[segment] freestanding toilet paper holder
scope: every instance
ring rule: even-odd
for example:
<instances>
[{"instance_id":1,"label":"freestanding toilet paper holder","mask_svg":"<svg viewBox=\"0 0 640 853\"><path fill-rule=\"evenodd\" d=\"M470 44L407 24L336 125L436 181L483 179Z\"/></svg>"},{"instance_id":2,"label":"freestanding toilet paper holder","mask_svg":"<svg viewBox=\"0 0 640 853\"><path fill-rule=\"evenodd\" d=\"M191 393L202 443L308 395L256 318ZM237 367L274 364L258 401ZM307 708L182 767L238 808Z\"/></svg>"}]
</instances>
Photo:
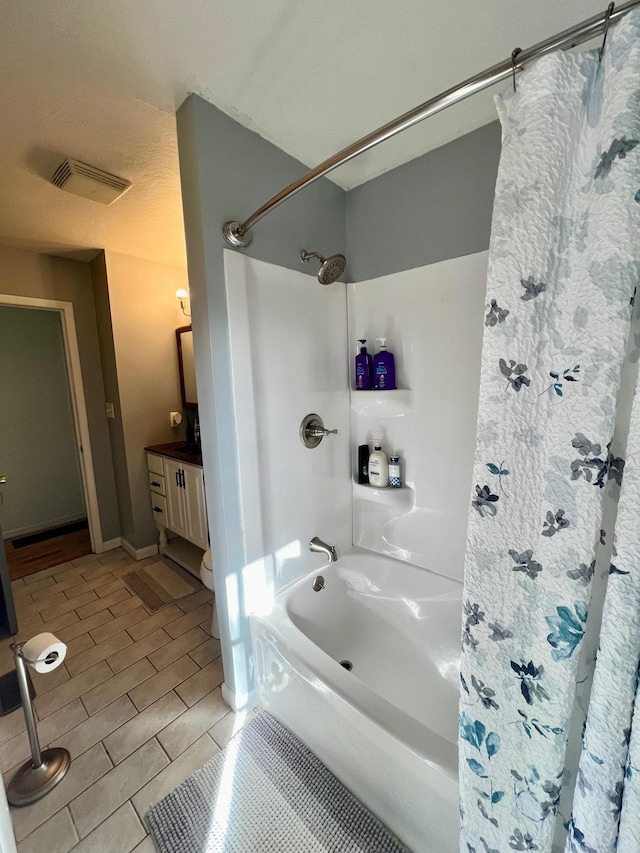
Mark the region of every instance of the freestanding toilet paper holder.
<instances>
[{"instance_id":1,"label":"freestanding toilet paper holder","mask_svg":"<svg viewBox=\"0 0 640 853\"><path fill-rule=\"evenodd\" d=\"M11 780L7 788L7 798L10 804L16 806L26 806L42 798L52 790L64 777L70 765L71 759L70 754L66 749L57 747L41 750L28 685L25 659L22 653L23 643L15 643L10 646L13 652L18 683L31 751L31 758L20 767Z\"/></svg>"}]
</instances>

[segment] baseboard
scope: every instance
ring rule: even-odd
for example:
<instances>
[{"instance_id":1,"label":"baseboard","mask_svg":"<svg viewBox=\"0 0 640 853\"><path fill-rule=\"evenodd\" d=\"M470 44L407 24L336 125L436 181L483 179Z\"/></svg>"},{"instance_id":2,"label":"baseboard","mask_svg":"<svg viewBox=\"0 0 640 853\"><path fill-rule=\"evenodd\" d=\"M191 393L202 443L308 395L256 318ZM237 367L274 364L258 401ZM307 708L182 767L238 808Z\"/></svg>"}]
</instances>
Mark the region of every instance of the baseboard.
<instances>
[{"instance_id":1,"label":"baseboard","mask_svg":"<svg viewBox=\"0 0 640 853\"><path fill-rule=\"evenodd\" d=\"M79 514L76 513L50 520L8 530L3 530L2 539L11 539L54 528L63 526L86 518L86 513L83 512Z\"/></svg>"},{"instance_id":2,"label":"baseboard","mask_svg":"<svg viewBox=\"0 0 640 853\"><path fill-rule=\"evenodd\" d=\"M117 548L121 546L122 542L120 536L100 543L95 545L95 553L103 553Z\"/></svg>"},{"instance_id":3,"label":"baseboard","mask_svg":"<svg viewBox=\"0 0 640 853\"><path fill-rule=\"evenodd\" d=\"M121 538L120 543L121 547L131 556L137 561L139 561L158 554L158 545L150 545L140 549L135 549L126 539Z\"/></svg>"},{"instance_id":4,"label":"baseboard","mask_svg":"<svg viewBox=\"0 0 640 853\"><path fill-rule=\"evenodd\" d=\"M234 712L240 712L253 709L256 703L257 699L255 691L252 691L248 694L241 695L232 690L225 681L221 686L222 696L224 700Z\"/></svg>"}]
</instances>

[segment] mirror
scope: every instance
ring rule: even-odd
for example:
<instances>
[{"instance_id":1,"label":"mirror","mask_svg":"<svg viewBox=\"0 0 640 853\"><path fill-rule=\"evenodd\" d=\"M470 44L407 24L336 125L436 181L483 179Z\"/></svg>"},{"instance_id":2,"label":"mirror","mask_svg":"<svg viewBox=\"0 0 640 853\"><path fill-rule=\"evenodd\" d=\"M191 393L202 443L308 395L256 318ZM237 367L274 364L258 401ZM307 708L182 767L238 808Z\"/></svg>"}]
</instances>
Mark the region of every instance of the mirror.
<instances>
[{"instance_id":1,"label":"mirror","mask_svg":"<svg viewBox=\"0 0 640 853\"><path fill-rule=\"evenodd\" d=\"M182 399L182 404L184 408L197 408L198 401L197 396L192 327L190 325L176 329L179 368Z\"/></svg>"}]
</instances>

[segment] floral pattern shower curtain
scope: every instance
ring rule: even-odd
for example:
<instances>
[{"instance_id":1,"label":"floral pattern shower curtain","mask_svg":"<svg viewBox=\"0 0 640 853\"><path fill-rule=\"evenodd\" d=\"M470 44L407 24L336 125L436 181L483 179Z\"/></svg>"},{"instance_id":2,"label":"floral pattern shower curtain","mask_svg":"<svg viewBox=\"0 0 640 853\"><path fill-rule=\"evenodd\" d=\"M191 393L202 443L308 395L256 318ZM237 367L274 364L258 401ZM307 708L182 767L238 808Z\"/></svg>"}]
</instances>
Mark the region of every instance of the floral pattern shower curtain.
<instances>
[{"instance_id":1,"label":"floral pattern shower curtain","mask_svg":"<svg viewBox=\"0 0 640 853\"><path fill-rule=\"evenodd\" d=\"M597 52L544 56L519 78L517 94L498 101L503 127L503 149L496 191L490 251L477 444L465 570L460 730L461 850L465 853L505 853L509 851L640 852L640 713L632 723L640 657L640 399L635 398L632 418L625 397L632 398L640 348L640 324L630 332L635 291L640 277L640 12L632 12L611 31L602 63Z\"/></svg>"}]
</instances>

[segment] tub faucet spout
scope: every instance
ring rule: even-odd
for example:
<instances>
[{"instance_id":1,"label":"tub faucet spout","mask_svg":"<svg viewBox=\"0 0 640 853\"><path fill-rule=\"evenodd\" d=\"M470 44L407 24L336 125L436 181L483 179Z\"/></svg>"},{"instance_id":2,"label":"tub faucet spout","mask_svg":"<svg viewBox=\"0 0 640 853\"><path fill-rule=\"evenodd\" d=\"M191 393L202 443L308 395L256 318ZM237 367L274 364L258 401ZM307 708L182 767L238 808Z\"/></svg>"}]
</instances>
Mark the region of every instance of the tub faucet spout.
<instances>
[{"instance_id":1,"label":"tub faucet spout","mask_svg":"<svg viewBox=\"0 0 640 853\"><path fill-rule=\"evenodd\" d=\"M312 538L309 544L309 550L313 552L324 553L331 562L336 562L338 558L337 552L335 547L327 544L316 536Z\"/></svg>"}]
</instances>

